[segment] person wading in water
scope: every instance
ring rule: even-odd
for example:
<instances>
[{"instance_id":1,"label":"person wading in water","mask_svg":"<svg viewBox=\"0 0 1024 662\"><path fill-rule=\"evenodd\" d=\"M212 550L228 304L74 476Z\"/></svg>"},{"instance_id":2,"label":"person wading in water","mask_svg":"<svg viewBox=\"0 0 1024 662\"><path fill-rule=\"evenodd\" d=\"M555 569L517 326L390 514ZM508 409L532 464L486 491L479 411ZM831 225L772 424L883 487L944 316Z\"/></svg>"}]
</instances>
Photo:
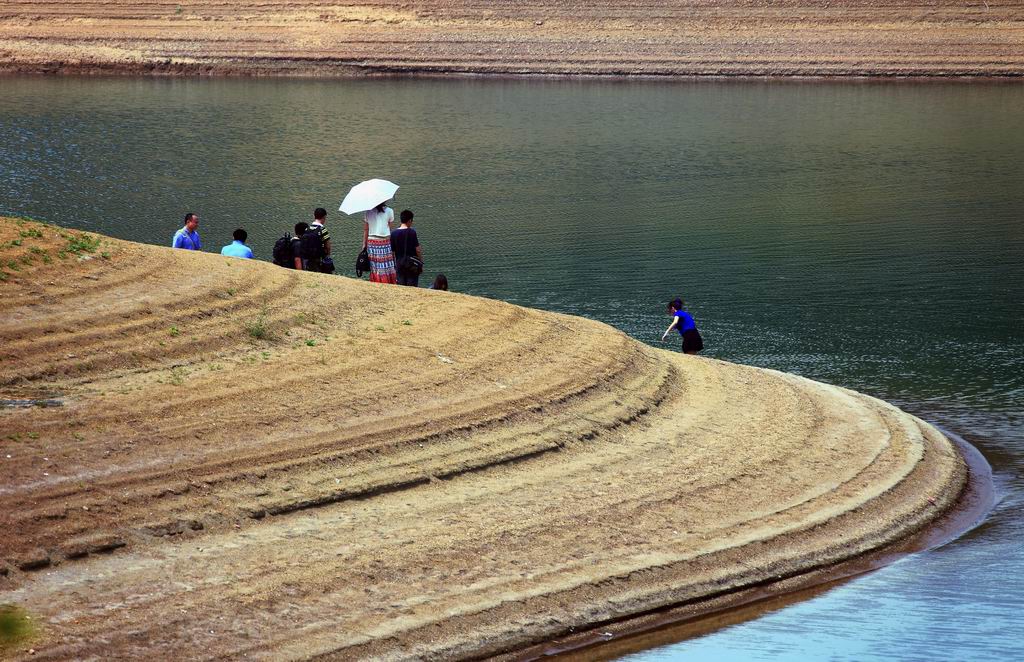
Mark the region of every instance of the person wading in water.
<instances>
[{"instance_id":1,"label":"person wading in water","mask_svg":"<svg viewBox=\"0 0 1024 662\"><path fill-rule=\"evenodd\" d=\"M668 303L667 313L673 316L673 322L664 333L661 339L663 343L673 330L677 330L682 338L682 351L686 354L696 354L704 348L702 338L696 328L695 322L692 316L684 310L684 304L679 297Z\"/></svg>"}]
</instances>

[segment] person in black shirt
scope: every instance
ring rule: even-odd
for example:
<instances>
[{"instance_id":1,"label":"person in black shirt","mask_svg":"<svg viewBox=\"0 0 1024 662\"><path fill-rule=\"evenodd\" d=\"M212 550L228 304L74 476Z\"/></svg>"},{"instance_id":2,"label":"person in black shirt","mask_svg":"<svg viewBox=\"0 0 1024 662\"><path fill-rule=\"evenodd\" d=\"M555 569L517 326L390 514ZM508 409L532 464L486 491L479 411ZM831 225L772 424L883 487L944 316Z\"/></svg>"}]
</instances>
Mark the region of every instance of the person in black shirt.
<instances>
[{"instance_id":1,"label":"person in black shirt","mask_svg":"<svg viewBox=\"0 0 1024 662\"><path fill-rule=\"evenodd\" d=\"M422 248L418 240L416 230L412 228L414 213L409 210L405 210L400 213L401 227L391 233L390 239L397 269L397 284L402 285L417 287L419 276L422 271L423 261ZM416 258L416 262L405 258L407 258Z\"/></svg>"},{"instance_id":2,"label":"person in black shirt","mask_svg":"<svg viewBox=\"0 0 1024 662\"><path fill-rule=\"evenodd\" d=\"M319 243L308 237L303 246L303 270L314 271L328 273L334 273L333 262L331 258L331 241L330 236L325 225L327 213L324 208L317 208L314 212L314 221L308 227L304 235L315 235L319 237Z\"/></svg>"},{"instance_id":3,"label":"person in black shirt","mask_svg":"<svg viewBox=\"0 0 1024 662\"><path fill-rule=\"evenodd\" d=\"M301 237L309 227L309 224L305 222L300 222L294 225L294 229L295 235L291 238L292 252L294 259L294 268L297 270L303 270L303 262L301 256Z\"/></svg>"}]
</instances>

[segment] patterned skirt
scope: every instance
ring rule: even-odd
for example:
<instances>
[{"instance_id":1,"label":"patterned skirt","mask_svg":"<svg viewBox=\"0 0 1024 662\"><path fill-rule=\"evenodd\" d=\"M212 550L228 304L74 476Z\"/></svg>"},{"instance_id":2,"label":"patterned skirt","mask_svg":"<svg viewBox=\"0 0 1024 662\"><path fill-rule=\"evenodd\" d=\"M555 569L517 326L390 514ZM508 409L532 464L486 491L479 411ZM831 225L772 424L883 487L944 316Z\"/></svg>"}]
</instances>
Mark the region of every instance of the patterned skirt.
<instances>
[{"instance_id":1,"label":"patterned skirt","mask_svg":"<svg viewBox=\"0 0 1024 662\"><path fill-rule=\"evenodd\" d=\"M367 250L371 266L370 281L382 283L397 284L397 276L394 257L389 238L368 237Z\"/></svg>"}]
</instances>

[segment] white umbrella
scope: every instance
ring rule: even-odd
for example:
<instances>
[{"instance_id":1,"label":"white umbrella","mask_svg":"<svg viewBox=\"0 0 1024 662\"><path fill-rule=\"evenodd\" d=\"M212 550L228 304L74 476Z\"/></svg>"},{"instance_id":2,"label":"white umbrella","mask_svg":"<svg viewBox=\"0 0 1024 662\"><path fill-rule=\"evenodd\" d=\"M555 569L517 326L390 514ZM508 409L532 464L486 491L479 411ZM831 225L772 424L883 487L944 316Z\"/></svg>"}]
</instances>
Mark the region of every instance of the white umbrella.
<instances>
[{"instance_id":1,"label":"white umbrella","mask_svg":"<svg viewBox=\"0 0 1024 662\"><path fill-rule=\"evenodd\" d=\"M389 181L381 179L371 179L353 186L340 205L339 210L350 215L372 209L381 203L391 199L400 186Z\"/></svg>"}]
</instances>

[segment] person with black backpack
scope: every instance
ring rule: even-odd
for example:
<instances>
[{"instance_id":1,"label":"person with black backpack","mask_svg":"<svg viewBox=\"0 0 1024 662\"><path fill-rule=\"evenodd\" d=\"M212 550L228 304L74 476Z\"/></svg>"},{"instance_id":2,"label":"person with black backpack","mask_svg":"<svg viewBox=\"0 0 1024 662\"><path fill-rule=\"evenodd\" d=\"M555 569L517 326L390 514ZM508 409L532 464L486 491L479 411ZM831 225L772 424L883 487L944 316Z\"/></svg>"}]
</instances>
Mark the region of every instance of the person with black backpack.
<instances>
[{"instance_id":1,"label":"person with black backpack","mask_svg":"<svg viewBox=\"0 0 1024 662\"><path fill-rule=\"evenodd\" d=\"M324 208L317 208L314 212L314 221L300 238L300 255L304 270L334 273L333 261L331 257L331 242L330 237L324 224L327 213Z\"/></svg>"},{"instance_id":2,"label":"person with black backpack","mask_svg":"<svg viewBox=\"0 0 1024 662\"><path fill-rule=\"evenodd\" d=\"M306 222L301 222L294 225L295 237L288 233L281 237L275 242L272 253L274 264L291 269L302 270L303 268L300 252L301 241L301 237L309 226Z\"/></svg>"}]
</instances>

